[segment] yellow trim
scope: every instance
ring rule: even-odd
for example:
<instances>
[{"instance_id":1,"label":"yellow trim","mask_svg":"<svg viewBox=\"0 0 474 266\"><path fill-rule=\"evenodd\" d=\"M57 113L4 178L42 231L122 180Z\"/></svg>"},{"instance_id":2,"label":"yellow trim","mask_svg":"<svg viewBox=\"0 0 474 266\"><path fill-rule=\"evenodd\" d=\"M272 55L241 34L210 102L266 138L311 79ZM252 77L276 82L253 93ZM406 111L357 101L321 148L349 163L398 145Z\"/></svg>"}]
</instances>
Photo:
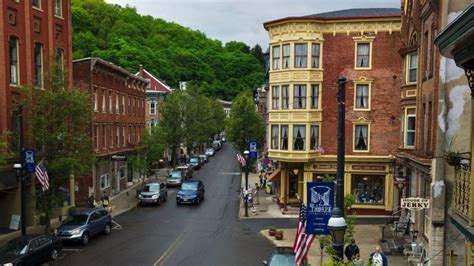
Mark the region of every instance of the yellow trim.
<instances>
[{"instance_id":1,"label":"yellow trim","mask_svg":"<svg viewBox=\"0 0 474 266\"><path fill-rule=\"evenodd\" d=\"M353 142L352 149L353 147L353 152L358 153L369 153L370 151L370 122L365 120L366 119L359 119L358 121L354 121L353 124L353 136L352 140ZM356 125L366 125L368 130L367 135L367 150L357 150L355 149L356 139L356 135L355 137L356 131Z\"/></svg>"},{"instance_id":2,"label":"yellow trim","mask_svg":"<svg viewBox=\"0 0 474 266\"><path fill-rule=\"evenodd\" d=\"M371 89L373 81L374 80L370 80L364 77L360 77L358 80L354 80L353 82L354 86L354 102L353 110L356 111L371 111ZM357 85L368 85L368 108L356 108Z\"/></svg>"},{"instance_id":3,"label":"yellow trim","mask_svg":"<svg viewBox=\"0 0 474 266\"><path fill-rule=\"evenodd\" d=\"M403 131L403 148L410 149L414 149L415 145L406 145L407 137L408 116L408 111L409 109L413 109L414 110L415 124L416 122L416 106L406 106L408 107L404 107L404 112ZM416 136L416 125L415 127L415 138ZM414 139L414 144L416 141L416 139Z\"/></svg>"},{"instance_id":4,"label":"yellow trim","mask_svg":"<svg viewBox=\"0 0 474 266\"><path fill-rule=\"evenodd\" d=\"M312 93L312 86L314 85L318 85L318 108L312 108L309 105L309 109L315 111L322 111L322 83L320 82L314 82L310 84L310 86L311 96L310 95L309 102L311 106L311 98L313 96Z\"/></svg>"},{"instance_id":5,"label":"yellow trim","mask_svg":"<svg viewBox=\"0 0 474 266\"><path fill-rule=\"evenodd\" d=\"M292 57L293 59L292 50L292 46L293 46L291 42L286 41L281 43L281 68L278 70L286 70L293 69L293 62ZM283 50L284 52L283 46L284 46L287 45L289 46L289 64L288 68L283 68Z\"/></svg>"},{"instance_id":6,"label":"yellow trim","mask_svg":"<svg viewBox=\"0 0 474 266\"><path fill-rule=\"evenodd\" d=\"M320 39L319 41L312 42L310 43L311 47L311 48L307 50L309 50L310 66L311 69L319 70L323 70L322 64L324 63L322 62L323 56L323 43ZM315 44L319 44L319 67L317 68L313 68L312 65L312 45Z\"/></svg>"},{"instance_id":7,"label":"yellow trim","mask_svg":"<svg viewBox=\"0 0 474 266\"><path fill-rule=\"evenodd\" d=\"M269 68L272 70L281 70L282 56L282 51L281 44L277 44L279 45L271 45L270 54L271 67ZM279 57L279 67L278 69L274 69L274 63L273 65L274 60L273 55L274 48L277 48L275 47L279 47L280 54Z\"/></svg>"},{"instance_id":8,"label":"yellow trim","mask_svg":"<svg viewBox=\"0 0 474 266\"><path fill-rule=\"evenodd\" d=\"M354 55L354 69L357 70L371 70L372 68L372 53L373 53L372 49L373 45L372 46L374 39L375 41L375 36L367 36L363 35L363 36L352 37L355 44L354 47L355 51ZM368 67L358 67L357 65L358 49L358 44L367 44L365 43L369 44L369 63Z\"/></svg>"}]
</instances>

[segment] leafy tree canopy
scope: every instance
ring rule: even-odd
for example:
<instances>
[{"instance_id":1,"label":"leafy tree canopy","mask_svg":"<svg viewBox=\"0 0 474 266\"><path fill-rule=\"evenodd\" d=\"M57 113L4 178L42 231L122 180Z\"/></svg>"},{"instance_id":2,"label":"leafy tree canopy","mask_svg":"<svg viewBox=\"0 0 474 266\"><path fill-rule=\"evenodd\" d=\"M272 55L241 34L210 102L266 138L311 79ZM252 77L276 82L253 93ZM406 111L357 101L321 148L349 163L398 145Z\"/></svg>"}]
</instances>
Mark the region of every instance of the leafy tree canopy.
<instances>
[{"instance_id":1,"label":"leafy tree canopy","mask_svg":"<svg viewBox=\"0 0 474 266\"><path fill-rule=\"evenodd\" d=\"M133 72L137 70L139 64L143 64L146 69L173 87L177 87L180 81L192 81L202 94L227 100L231 100L242 90L253 91L263 83L264 74L261 48L257 46L251 49L244 43L236 41L229 42L224 45L219 41L208 38L204 33L156 18L140 15L133 7L108 4L101 0L72 0L73 28L73 50L75 59L91 56L97 56L121 66Z\"/></svg>"}]
</instances>

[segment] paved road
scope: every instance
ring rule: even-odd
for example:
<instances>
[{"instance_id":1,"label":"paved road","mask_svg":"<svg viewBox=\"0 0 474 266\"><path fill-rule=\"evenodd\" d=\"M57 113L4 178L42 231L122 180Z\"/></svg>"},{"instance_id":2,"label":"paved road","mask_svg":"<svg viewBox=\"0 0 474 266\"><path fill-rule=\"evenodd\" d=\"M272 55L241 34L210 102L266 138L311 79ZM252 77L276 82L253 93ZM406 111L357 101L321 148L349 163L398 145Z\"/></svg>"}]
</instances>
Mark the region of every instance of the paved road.
<instances>
[{"instance_id":1,"label":"paved road","mask_svg":"<svg viewBox=\"0 0 474 266\"><path fill-rule=\"evenodd\" d=\"M237 216L239 198L240 176L234 174L238 171L234 152L231 145L227 143L202 169L194 172L194 179L199 179L204 182L206 190L205 200L198 206L177 206L175 201L176 189L169 189L169 201L160 206L141 207L114 218L124 229L114 230L110 236L101 236L92 240L88 246L84 247L77 245L66 245L60 259L50 265L183 265L260 265L272 250L272 244L259 235L259 230L276 222L264 221L239 220ZM293 226L296 222L284 219L280 219L277 223L283 226Z\"/></svg>"}]
</instances>

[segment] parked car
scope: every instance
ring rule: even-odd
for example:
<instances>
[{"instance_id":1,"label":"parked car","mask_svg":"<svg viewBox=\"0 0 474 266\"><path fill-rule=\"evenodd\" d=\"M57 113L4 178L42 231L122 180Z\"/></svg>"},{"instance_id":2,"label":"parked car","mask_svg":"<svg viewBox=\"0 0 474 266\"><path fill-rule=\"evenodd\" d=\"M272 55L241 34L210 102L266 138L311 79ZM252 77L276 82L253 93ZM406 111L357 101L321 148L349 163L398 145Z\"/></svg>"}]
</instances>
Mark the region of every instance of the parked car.
<instances>
[{"instance_id":1,"label":"parked car","mask_svg":"<svg viewBox=\"0 0 474 266\"><path fill-rule=\"evenodd\" d=\"M184 176L181 170L174 170L170 172L168 177L167 178L166 184L168 187L173 186L180 186L184 180L185 177Z\"/></svg>"},{"instance_id":2,"label":"parked car","mask_svg":"<svg viewBox=\"0 0 474 266\"><path fill-rule=\"evenodd\" d=\"M222 145L220 141L218 140L214 140L212 144L212 147L217 151L219 151L221 149Z\"/></svg>"},{"instance_id":3,"label":"parked car","mask_svg":"<svg viewBox=\"0 0 474 266\"><path fill-rule=\"evenodd\" d=\"M178 192L176 197L176 201L178 205L186 203L195 204L199 204L203 199L204 201L204 196L205 192L204 185L201 180L191 180L183 182Z\"/></svg>"},{"instance_id":4,"label":"parked car","mask_svg":"<svg viewBox=\"0 0 474 266\"><path fill-rule=\"evenodd\" d=\"M151 183L149 183L145 185L143 189L140 193L138 197L139 205L148 204L157 204L159 205L167 200L167 188L164 182L159 183L155 182Z\"/></svg>"},{"instance_id":5,"label":"parked car","mask_svg":"<svg viewBox=\"0 0 474 266\"><path fill-rule=\"evenodd\" d=\"M272 253L269 260L267 261L263 261L263 265L276 266L296 266L295 259L295 254L292 249L292 247L275 247L272 251ZM308 266L307 262L303 262L302 266Z\"/></svg>"},{"instance_id":6,"label":"parked car","mask_svg":"<svg viewBox=\"0 0 474 266\"><path fill-rule=\"evenodd\" d=\"M199 157L200 156L191 156L189 162L189 163L193 168L194 169L196 170L200 169L202 165L201 160Z\"/></svg>"},{"instance_id":7,"label":"parked car","mask_svg":"<svg viewBox=\"0 0 474 266\"><path fill-rule=\"evenodd\" d=\"M90 239L91 238L101 233L108 235L112 232L112 216L103 208L85 208L81 209L78 209L71 214L55 231L57 237L64 241L80 241L82 245L87 245Z\"/></svg>"},{"instance_id":8,"label":"parked car","mask_svg":"<svg viewBox=\"0 0 474 266\"><path fill-rule=\"evenodd\" d=\"M212 148L208 148L205 152L205 155L213 157L211 156L214 156L215 152L216 151Z\"/></svg>"},{"instance_id":9,"label":"parked car","mask_svg":"<svg viewBox=\"0 0 474 266\"><path fill-rule=\"evenodd\" d=\"M193 169L190 165L186 164L187 165L184 165L176 167L176 169L182 171L182 173L185 179L191 179L193 175Z\"/></svg>"},{"instance_id":10,"label":"parked car","mask_svg":"<svg viewBox=\"0 0 474 266\"><path fill-rule=\"evenodd\" d=\"M207 155L203 154L199 155L200 159L205 163L209 162L209 157Z\"/></svg>"},{"instance_id":11,"label":"parked car","mask_svg":"<svg viewBox=\"0 0 474 266\"><path fill-rule=\"evenodd\" d=\"M7 242L6 245L0 248L0 265L16 266L17 265L38 265L44 262L57 259L62 248L61 240L54 236L46 235L24 235L26 236L21 236Z\"/></svg>"}]
</instances>

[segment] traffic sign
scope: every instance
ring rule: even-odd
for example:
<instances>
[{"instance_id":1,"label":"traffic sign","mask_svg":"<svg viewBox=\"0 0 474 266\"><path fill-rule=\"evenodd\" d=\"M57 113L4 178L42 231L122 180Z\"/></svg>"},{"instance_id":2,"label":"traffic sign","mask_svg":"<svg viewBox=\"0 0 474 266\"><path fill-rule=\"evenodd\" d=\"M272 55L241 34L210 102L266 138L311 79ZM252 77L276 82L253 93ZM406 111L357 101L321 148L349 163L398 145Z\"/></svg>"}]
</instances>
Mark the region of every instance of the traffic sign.
<instances>
[{"instance_id":1,"label":"traffic sign","mask_svg":"<svg viewBox=\"0 0 474 266\"><path fill-rule=\"evenodd\" d=\"M255 141L249 141L249 155L250 159L256 160L258 157L258 143Z\"/></svg>"}]
</instances>

